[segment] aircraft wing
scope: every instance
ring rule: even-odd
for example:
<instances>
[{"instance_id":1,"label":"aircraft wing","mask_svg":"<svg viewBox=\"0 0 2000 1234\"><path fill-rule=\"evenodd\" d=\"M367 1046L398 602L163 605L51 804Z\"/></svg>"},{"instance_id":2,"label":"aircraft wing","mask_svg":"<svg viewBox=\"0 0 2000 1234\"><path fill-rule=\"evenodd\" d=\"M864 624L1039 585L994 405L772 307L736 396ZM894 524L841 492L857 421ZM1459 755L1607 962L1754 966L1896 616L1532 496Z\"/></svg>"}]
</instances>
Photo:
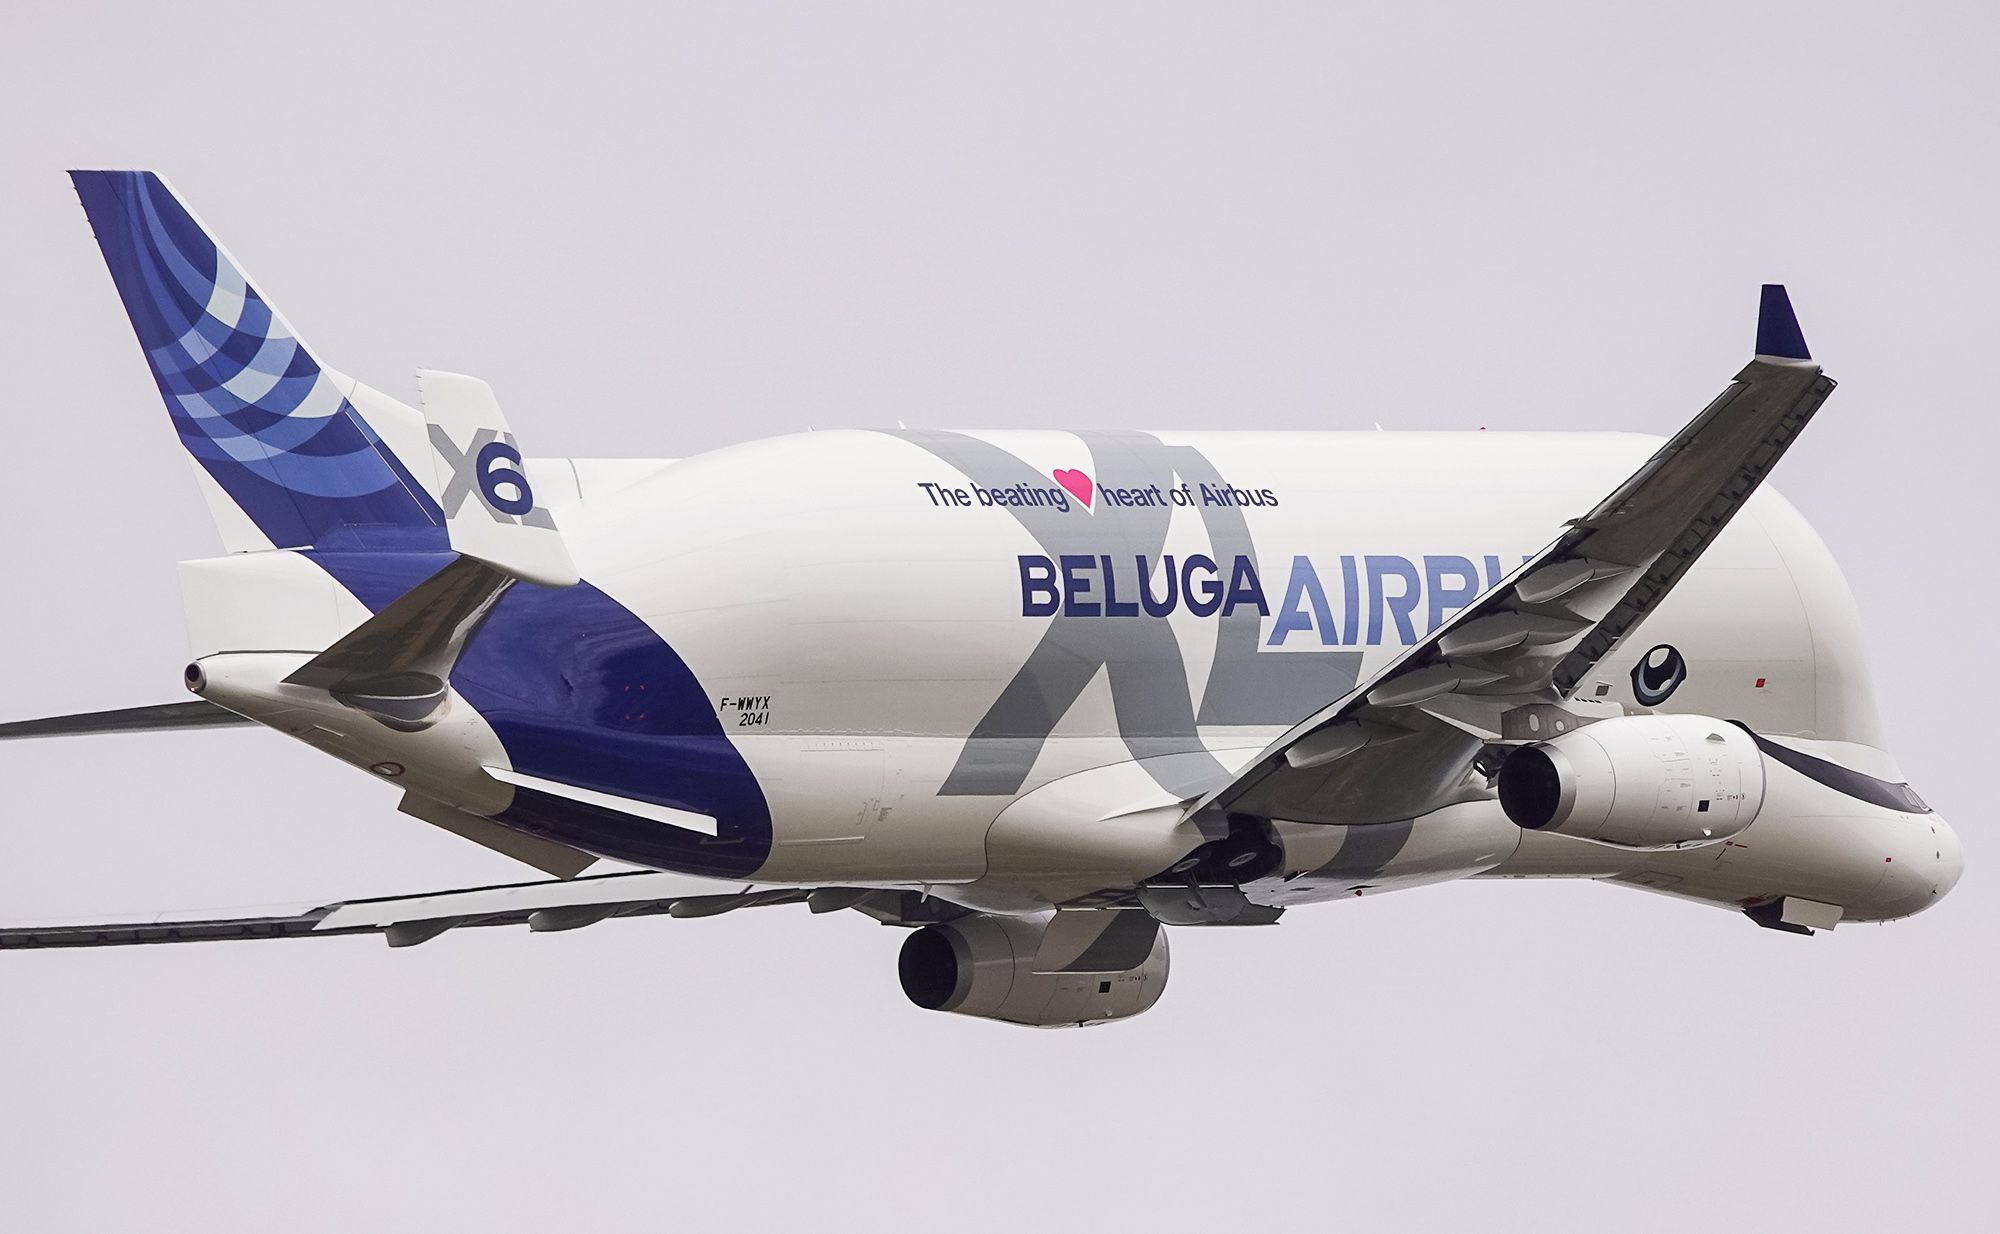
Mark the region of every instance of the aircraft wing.
<instances>
[{"instance_id":1,"label":"aircraft wing","mask_svg":"<svg viewBox=\"0 0 2000 1234\"><path fill-rule=\"evenodd\" d=\"M167 918L108 924L0 926L0 950L139 945L211 941L381 934L393 948L414 945L456 928L525 924L534 932L575 929L615 917L705 917L746 907L805 903L816 913L854 906L882 919L910 923L944 919L961 911L911 892L857 888L776 887L734 883L664 872L628 871L613 874L347 901L288 913L226 918Z\"/></svg>"},{"instance_id":2,"label":"aircraft wing","mask_svg":"<svg viewBox=\"0 0 2000 1234\"><path fill-rule=\"evenodd\" d=\"M1602 713L1573 694L1594 668L1660 602L1747 500L1835 387L1811 359L1782 286L1763 288L1756 357L1717 398L1628 479L1519 570L1344 698L1289 731L1234 780L1194 808L1309 823L1367 824L1405 820L1485 792L1477 764L1488 745L1543 740Z\"/></svg>"}]
</instances>

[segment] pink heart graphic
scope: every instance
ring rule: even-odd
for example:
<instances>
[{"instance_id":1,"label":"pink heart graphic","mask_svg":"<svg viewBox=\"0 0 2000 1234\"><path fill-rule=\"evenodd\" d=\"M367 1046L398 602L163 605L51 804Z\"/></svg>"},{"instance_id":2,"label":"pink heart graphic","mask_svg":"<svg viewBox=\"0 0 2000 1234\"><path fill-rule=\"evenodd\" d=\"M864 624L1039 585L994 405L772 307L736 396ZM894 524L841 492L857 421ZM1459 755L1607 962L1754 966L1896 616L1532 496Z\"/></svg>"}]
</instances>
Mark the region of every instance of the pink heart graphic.
<instances>
[{"instance_id":1,"label":"pink heart graphic","mask_svg":"<svg viewBox=\"0 0 2000 1234\"><path fill-rule=\"evenodd\" d=\"M1092 479L1084 472L1079 470L1057 469L1052 472L1053 479L1087 508L1091 508L1093 503L1094 489Z\"/></svg>"}]
</instances>

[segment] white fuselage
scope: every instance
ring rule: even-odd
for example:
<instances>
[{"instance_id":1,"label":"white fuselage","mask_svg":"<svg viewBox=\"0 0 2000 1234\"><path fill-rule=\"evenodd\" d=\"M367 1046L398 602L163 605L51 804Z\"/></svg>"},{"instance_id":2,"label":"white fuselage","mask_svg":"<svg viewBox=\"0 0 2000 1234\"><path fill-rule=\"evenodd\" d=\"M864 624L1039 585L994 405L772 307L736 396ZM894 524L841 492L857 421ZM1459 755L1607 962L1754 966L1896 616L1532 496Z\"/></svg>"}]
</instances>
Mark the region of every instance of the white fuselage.
<instances>
[{"instance_id":1,"label":"white fuselage","mask_svg":"<svg viewBox=\"0 0 2000 1234\"><path fill-rule=\"evenodd\" d=\"M1176 702L1193 714L1198 744L1231 770L1333 696L1286 682L1364 678L1539 548L1648 457L1655 439L1629 435L1282 433L901 435L836 431L754 442L674 464L565 518L582 571L660 632L698 674L772 803L775 843L762 879L972 881L989 873L988 829L1011 804L1056 781L1178 745ZM1822 543L1787 502L1763 491L1584 693L1637 706L1625 671L1629 658L1661 642L1677 646L1693 668L1670 709L1741 720L1762 732L1833 744L1877 773L1892 776L1870 693L1864 646L1851 597ZM1788 829L1780 810L1723 853L1637 854L1518 831L1492 808L1459 807L1436 844L1406 848L1401 864L1425 880L1482 872L1623 874L1640 884L1732 899L1728 870ZM1084 683L1038 681L1018 724L978 739L1024 776L1012 791L942 793L976 731L1058 624L1072 652L1110 661L1074 669ZM1074 828L1174 795L1141 775L1068 807ZM1161 511L1153 485L1184 449L1205 461L1217 480ZM1253 561L1262 600L1199 613L1244 555ZM1294 871L1339 847L1344 828L1293 828ZM1040 529L990 499L1034 500L1033 488L1069 498L1069 509L1029 508ZM1084 472L1094 484L1089 508L1050 479L1059 470ZM1159 571L1144 597L1117 589L1142 556ZM1166 560L1195 588L1163 616ZM1058 560L1054 584L1023 583L1021 558ZM1024 596L1046 608L1052 586L1078 615L1024 616ZM1346 879L1290 890L1294 899L1351 893ZM1117 603L1142 603L1138 615L1106 616L1106 556ZM1913 866L1931 836L1894 850ZM1252 693L1223 711L1210 695ZM1063 555L1096 559L1063 575Z\"/></svg>"},{"instance_id":2,"label":"white fuselage","mask_svg":"<svg viewBox=\"0 0 2000 1234\"><path fill-rule=\"evenodd\" d=\"M758 441L655 467L547 461L532 465L584 578L647 625L684 662L769 805L770 851L751 875L760 882L926 886L977 907L1028 907L1146 878L1186 846L1173 824L1180 804L1245 764L1287 728L1341 696L1518 566L1643 462L1657 443L1642 436L1582 434L896 432L840 431ZM1780 892L1845 905L1849 920L1915 912L1957 876L1956 840L1934 815L1890 816L1777 768L1763 816L1730 843L1684 851L1636 852L1517 829L1490 799L1463 802L1392 829L1281 823L1285 869L1247 891L1259 903L1287 905L1474 875L1600 877L1729 905ZM1640 711L1628 670L1649 647L1671 643L1688 663L1687 680L1661 709L1731 719L1897 781L1878 728L1853 601L1823 545L1792 507L1768 489L1758 493L1654 614L1582 686L1583 700ZM452 744L490 760L500 745L466 707L458 736L422 751L388 733L330 750L366 766L394 756L448 800ZM493 813L492 783L458 804Z\"/></svg>"}]
</instances>

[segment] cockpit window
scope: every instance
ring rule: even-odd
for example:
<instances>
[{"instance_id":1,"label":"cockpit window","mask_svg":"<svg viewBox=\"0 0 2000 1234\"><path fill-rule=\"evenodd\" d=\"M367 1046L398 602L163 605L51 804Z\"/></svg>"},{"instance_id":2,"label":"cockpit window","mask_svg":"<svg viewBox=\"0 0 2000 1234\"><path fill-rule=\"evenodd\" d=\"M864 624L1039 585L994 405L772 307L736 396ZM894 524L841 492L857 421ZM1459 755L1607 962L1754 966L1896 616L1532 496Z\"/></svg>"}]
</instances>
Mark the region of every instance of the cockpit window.
<instances>
[{"instance_id":1,"label":"cockpit window","mask_svg":"<svg viewBox=\"0 0 2000 1234\"><path fill-rule=\"evenodd\" d=\"M1765 755L1814 781L1850 797L1885 808L1906 813L1931 813L1931 809L1908 784L1889 782L1783 746L1743 726Z\"/></svg>"}]
</instances>

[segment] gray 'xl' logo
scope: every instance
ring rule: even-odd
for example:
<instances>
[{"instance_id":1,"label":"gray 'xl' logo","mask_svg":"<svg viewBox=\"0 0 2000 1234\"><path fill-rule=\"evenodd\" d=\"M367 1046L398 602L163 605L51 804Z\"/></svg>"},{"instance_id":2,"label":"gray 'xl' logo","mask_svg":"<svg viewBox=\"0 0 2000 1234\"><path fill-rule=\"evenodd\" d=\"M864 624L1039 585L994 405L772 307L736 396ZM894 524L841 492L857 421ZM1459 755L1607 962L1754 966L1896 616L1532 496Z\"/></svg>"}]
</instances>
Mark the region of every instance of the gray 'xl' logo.
<instances>
[{"instance_id":1,"label":"gray 'xl' logo","mask_svg":"<svg viewBox=\"0 0 2000 1234\"><path fill-rule=\"evenodd\" d=\"M1196 726L1292 725L1354 687L1362 654L1349 650L1258 654L1262 615L1245 606L1217 619L1214 656L1197 711L1176 632L1166 620L1104 620L1056 615L1028 659L975 727L939 793L943 795L1010 795L1019 791L1049 735L1102 667L1106 672L1121 738L1164 789L1191 797L1227 779L1227 772L1200 742ZM1171 507L1099 504L1094 514L1043 507L1006 507L1053 560L1068 554L1109 555L1122 594L1139 594L1136 557L1158 562L1165 542ZM1091 452L1098 488L1170 488L1179 481L1220 486L1225 480L1201 452L1137 432L1084 432L1076 434ZM1049 478L1012 453L971 436L944 431L900 430L891 434L922 448L986 488L1046 487ZM1241 508L1204 505L1198 509L1217 561L1243 555L1255 565L1255 549Z\"/></svg>"},{"instance_id":2,"label":"gray 'xl' logo","mask_svg":"<svg viewBox=\"0 0 2000 1234\"><path fill-rule=\"evenodd\" d=\"M513 435L490 427L479 429L462 452L440 425L430 424L428 433L432 446L452 474L441 496L440 504L447 518L454 518L468 496L477 492L481 499L479 503L495 521L551 529L555 526L552 515L535 503L524 472L525 466Z\"/></svg>"}]
</instances>

